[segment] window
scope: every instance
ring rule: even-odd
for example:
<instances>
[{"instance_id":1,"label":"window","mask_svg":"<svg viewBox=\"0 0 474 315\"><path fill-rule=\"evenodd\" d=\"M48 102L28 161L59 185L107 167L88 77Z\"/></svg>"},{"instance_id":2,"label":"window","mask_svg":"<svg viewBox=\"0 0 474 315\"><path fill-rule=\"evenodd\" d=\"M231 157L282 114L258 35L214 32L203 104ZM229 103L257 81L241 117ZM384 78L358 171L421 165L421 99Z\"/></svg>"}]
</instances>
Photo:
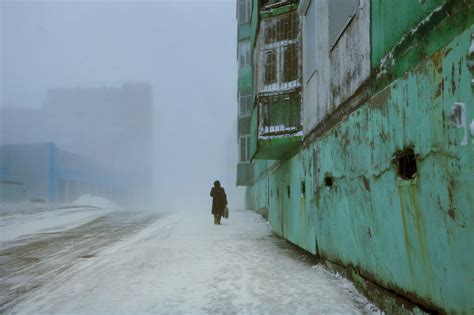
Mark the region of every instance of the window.
<instances>
[{"instance_id":1,"label":"window","mask_svg":"<svg viewBox=\"0 0 474 315\"><path fill-rule=\"evenodd\" d=\"M310 79L316 69L316 7L313 0L310 3L305 14L304 19L303 42L304 56L303 54L304 64L304 78L306 82Z\"/></svg>"},{"instance_id":2,"label":"window","mask_svg":"<svg viewBox=\"0 0 474 315\"><path fill-rule=\"evenodd\" d=\"M252 111L253 103L251 89L249 88L243 88L239 90L239 114L241 117L250 115Z\"/></svg>"},{"instance_id":3,"label":"window","mask_svg":"<svg viewBox=\"0 0 474 315\"><path fill-rule=\"evenodd\" d=\"M264 84L267 85L274 83L277 81L277 55L275 51L271 50L265 53L265 65L264 76L265 74Z\"/></svg>"},{"instance_id":4,"label":"window","mask_svg":"<svg viewBox=\"0 0 474 315\"><path fill-rule=\"evenodd\" d=\"M238 22L239 24L248 23L250 19L252 6L251 8L251 0L237 0L237 16Z\"/></svg>"},{"instance_id":5,"label":"window","mask_svg":"<svg viewBox=\"0 0 474 315\"><path fill-rule=\"evenodd\" d=\"M249 68L251 64L250 47L250 41L246 41L244 42L239 43L239 65L240 69L244 69Z\"/></svg>"},{"instance_id":6,"label":"window","mask_svg":"<svg viewBox=\"0 0 474 315\"><path fill-rule=\"evenodd\" d=\"M240 138L240 162L246 162L250 161L250 137L248 136L243 136L241 137Z\"/></svg>"},{"instance_id":7,"label":"window","mask_svg":"<svg viewBox=\"0 0 474 315\"><path fill-rule=\"evenodd\" d=\"M328 2L329 8L329 45L331 50L334 47L346 28L349 24L356 13L359 2L358 0L332 0Z\"/></svg>"},{"instance_id":8,"label":"window","mask_svg":"<svg viewBox=\"0 0 474 315\"><path fill-rule=\"evenodd\" d=\"M259 60L259 92L273 92L284 89L296 88L300 86L300 56L299 31L299 19L296 11L291 13L263 20L260 33Z\"/></svg>"},{"instance_id":9,"label":"window","mask_svg":"<svg viewBox=\"0 0 474 315\"><path fill-rule=\"evenodd\" d=\"M284 52L283 60L284 64L283 75L283 81L286 82L290 82L298 79L298 70L299 66L298 61L298 46L295 44L291 44L290 43Z\"/></svg>"}]
</instances>

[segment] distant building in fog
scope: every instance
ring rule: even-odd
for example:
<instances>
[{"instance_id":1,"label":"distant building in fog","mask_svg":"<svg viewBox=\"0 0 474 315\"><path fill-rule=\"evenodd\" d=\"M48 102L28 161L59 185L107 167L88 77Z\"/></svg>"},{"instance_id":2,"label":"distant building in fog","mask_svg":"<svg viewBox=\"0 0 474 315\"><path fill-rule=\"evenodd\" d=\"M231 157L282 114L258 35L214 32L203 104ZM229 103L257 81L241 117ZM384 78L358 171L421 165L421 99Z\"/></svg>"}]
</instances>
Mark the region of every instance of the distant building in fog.
<instances>
[{"instance_id":1,"label":"distant building in fog","mask_svg":"<svg viewBox=\"0 0 474 315\"><path fill-rule=\"evenodd\" d=\"M0 202L13 202L29 200L42 200L52 202L72 202L83 194L99 195L118 202L127 202L127 187L123 178L118 173L99 163L72 153L60 149L53 143L37 143L32 144L0 145Z\"/></svg>"},{"instance_id":2,"label":"distant building in fog","mask_svg":"<svg viewBox=\"0 0 474 315\"><path fill-rule=\"evenodd\" d=\"M48 90L41 109L6 109L2 110L1 142L13 144L51 141L56 143L59 147L104 164L118 172L125 175L126 184L130 192L132 201L145 204L152 200L152 161L153 123L152 90L150 84L138 83L127 83L120 87L80 88L57 88Z\"/></svg>"}]
</instances>

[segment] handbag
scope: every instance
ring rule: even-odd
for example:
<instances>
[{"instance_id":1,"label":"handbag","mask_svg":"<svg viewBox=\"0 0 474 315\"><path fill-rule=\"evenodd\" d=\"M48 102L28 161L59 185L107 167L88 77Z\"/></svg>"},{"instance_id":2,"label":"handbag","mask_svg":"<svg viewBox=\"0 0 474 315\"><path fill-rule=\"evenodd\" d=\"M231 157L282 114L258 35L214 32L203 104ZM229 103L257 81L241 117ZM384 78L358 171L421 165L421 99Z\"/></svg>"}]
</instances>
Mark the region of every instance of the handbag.
<instances>
[{"instance_id":1,"label":"handbag","mask_svg":"<svg viewBox=\"0 0 474 315\"><path fill-rule=\"evenodd\" d=\"M224 208L223 217L226 219L230 218L229 217L229 210L227 206Z\"/></svg>"}]
</instances>

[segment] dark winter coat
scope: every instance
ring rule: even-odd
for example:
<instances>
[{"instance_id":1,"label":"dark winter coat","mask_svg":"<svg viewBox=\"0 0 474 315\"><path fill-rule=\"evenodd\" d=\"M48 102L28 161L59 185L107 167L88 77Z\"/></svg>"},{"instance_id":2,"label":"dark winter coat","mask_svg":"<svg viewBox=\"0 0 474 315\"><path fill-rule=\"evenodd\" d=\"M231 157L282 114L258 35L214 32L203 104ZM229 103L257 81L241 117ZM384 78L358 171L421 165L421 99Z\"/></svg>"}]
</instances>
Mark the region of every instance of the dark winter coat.
<instances>
[{"instance_id":1,"label":"dark winter coat","mask_svg":"<svg viewBox=\"0 0 474 315\"><path fill-rule=\"evenodd\" d=\"M210 192L210 196L213 197L212 208L212 214L218 214L222 215L225 207L227 206L227 197L224 188L220 187L213 187Z\"/></svg>"}]
</instances>

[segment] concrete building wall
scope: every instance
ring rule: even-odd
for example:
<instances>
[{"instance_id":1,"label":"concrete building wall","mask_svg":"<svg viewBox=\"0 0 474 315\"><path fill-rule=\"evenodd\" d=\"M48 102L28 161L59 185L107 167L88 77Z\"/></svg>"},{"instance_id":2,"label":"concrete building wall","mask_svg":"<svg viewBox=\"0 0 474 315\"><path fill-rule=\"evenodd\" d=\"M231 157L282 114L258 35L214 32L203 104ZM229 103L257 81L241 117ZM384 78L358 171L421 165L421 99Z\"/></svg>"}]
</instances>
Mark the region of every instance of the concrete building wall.
<instances>
[{"instance_id":1,"label":"concrete building wall","mask_svg":"<svg viewBox=\"0 0 474 315\"><path fill-rule=\"evenodd\" d=\"M16 182L23 182L28 199L40 199L49 200L54 198L54 194L51 190L51 177L54 176L54 169L50 168L51 164L52 144L36 144L32 145L8 145L0 146L0 158L3 168L8 175L9 180Z\"/></svg>"},{"instance_id":2,"label":"concrete building wall","mask_svg":"<svg viewBox=\"0 0 474 315\"><path fill-rule=\"evenodd\" d=\"M303 16L303 33L308 32L310 27L315 29L315 38L307 38L303 34L303 38L309 41L314 40L316 53L310 57L316 58L314 69L303 69L303 109L304 133L309 134L314 128L343 102L349 98L362 84L369 76L371 71L370 62L371 53L370 36L370 0L358 0L354 14L338 39L334 47L331 47L331 42L329 36L329 0L320 1L308 0L301 3L300 12ZM313 14L314 20L310 20L317 25L309 25L308 14ZM303 66L308 64L308 55L303 54ZM302 42L304 47L311 44Z\"/></svg>"},{"instance_id":3,"label":"concrete building wall","mask_svg":"<svg viewBox=\"0 0 474 315\"><path fill-rule=\"evenodd\" d=\"M114 169L119 173L126 174L131 189L133 201L149 203L152 198L153 175L153 127L152 90L150 84L128 83L118 87L82 88L64 88L50 89L47 93L41 109L27 109L9 108L1 110L0 137L0 144L25 144L43 142L53 142L66 151L78 154L82 157L93 160Z\"/></svg>"}]
</instances>

